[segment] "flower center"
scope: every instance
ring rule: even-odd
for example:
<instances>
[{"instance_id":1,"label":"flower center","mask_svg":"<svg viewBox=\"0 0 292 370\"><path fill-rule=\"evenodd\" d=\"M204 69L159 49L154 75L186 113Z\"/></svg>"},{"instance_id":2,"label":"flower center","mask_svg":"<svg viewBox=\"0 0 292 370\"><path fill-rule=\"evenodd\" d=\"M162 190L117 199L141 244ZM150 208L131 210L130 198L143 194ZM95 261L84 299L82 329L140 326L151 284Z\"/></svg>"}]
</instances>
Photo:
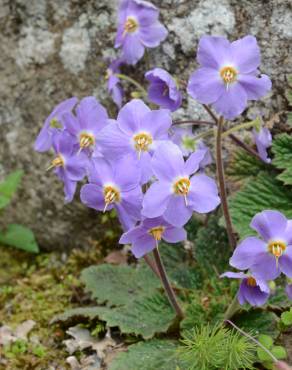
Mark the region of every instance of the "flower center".
<instances>
[{"instance_id":1,"label":"flower center","mask_svg":"<svg viewBox=\"0 0 292 370\"><path fill-rule=\"evenodd\" d=\"M253 287L255 287L257 285L256 280L252 277L248 277L247 280L247 285Z\"/></svg>"},{"instance_id":2,"label":"flower center","mask_svg":"<svg viewBox=\"0 0 292 370\"><path fill-rule=\"evenodd\" d=\"M105 186L103 190L104 195L105 207L103 212L105 212L108 205L113 203L115 202L119 202L120 200L120 194L119 190L118 190L112 186Z\"/></svg>"},{"instance_id":3,"label":"flower center","mask_svg":"<svg viewBox=\"0 0 292 370\"><path fill-rule=\"evenodd\" d=\"M152 144L153 140L151 135L146 133L139 133L133 137L135 144L135 148L138 152L140 157L142 151L145 152L146 152L149 150L149 146Z\"/></svg>"},{"instance_id":4,"label":"flower center","mask_svg":"<svg viewBox=\"0 0 292 370\"><path fill-rule=\"evenodd\" d=\"M283 253L286 249L286 244L281 241L272 241L274 242L270 242L268 246L268 251L276 257L277 260Z\"/></svg>"},{"instance_id":5,"label":"flower center","mask_svg":"<svg viewBox=\"0 0 292 370\"><path fill-rule=\"evenodd\" d=\"M227 87L232 83L236 81L238 72L237 71L234 67L228 66L224 67L220 70L220 75L223 81L226 85Z\"/></svg>"},{"instance_id":6,"label":"flower center","mask_svg":"<svg viewBox=\"0 0 292 370\"><path fill-rule=\"evenodd\" d=\"M124 34L128 33L132 33L136 31L138 28L138 23L135 18L131 17L128 17L124 25Z\"/></svg>"},{"instance_id":7,"label":"flower center","mask_svg":"<svg viewBox=\"0 0 292 370\"><path fill-rule=\"evenodd\" d=\"M180 179L174 183L173 188L174 188L174 192L179 195L183 195L185 196L188 194L190 185L190 181L189 178L182 178Z\"/></svg>"},{"instance_id":8,"label":"flower center","mask_svg":"<svg viewBox=\"0 0 292 370\"><path fill-rule=\"evenodd\" d=\"M156 241L160 241L162 237L164 230L165 232L165 227L161 226L159 226L149 229L149 234L153 236L153 237Z\"/></svg>"},{"instance_id":9,"label":"flower center","mask_svg":"<svg viewBox=\"0 0 292 370\"><path fill-rule=\"evenodd\" d=\"M88 133L82 133L80 136L80 142L79 140L80 148L82 149L87 148L95 144L95 139L93 135Z\"/></svg>"},{"instance_id":10,"label":"flower center","mask_svg":"<svg viewBox=\"0 0 292 370\"><path fill-rule=\"evenodd\" d=\"M51 161L51 165L45 170L48 171L54 168L59 167L63 167L65 163L63 158L59 153L56 158Z\"/></svg>"}]
</instances>

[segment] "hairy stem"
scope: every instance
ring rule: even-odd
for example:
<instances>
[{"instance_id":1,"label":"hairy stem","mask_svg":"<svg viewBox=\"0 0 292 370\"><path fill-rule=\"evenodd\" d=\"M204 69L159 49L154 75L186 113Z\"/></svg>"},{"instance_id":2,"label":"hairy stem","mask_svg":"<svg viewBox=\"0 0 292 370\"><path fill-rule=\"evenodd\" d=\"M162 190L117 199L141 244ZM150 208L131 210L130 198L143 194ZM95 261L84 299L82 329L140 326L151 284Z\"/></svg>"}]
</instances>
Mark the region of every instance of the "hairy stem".
<instances>
[{"instance_id":1,"label":"hairy stem","mask_svg":"<svg viewBox=\"0 0 292 370\"><path fill-rule=\"evenodd\" d=\"M161 280L168 297L170 303L176 312L176 313L179 318L183 318L184 314L178 302L175 294L174 291L171 286L166 273L165 268L161 259L159 251L157 247L153 250L153 253L154 257Z\"/></svg>"},{"instance_id":2,"label":"hairy stem","mask_svg":"<svg viewBox=\"0 0 292 370\"><path fill-rule=\"evenodd\" d=\"M248 338L255 343L260 347L270 356L273 361L273 362L278 363L278 359L263 345L256 339L252 336L241 329L237 326L231 321L230 320L226 320L226 322L230 324L233 327L240 333L244 336Z\"/></svg>"},{"instance_id":3,"label":"hairy stem","mask_svg":"<svg viewBox=\"0 0 292 370\"><path fill-rule=\"evenodd\" d=\"M160 275L156 265L150 256L146 255L145 254L144 259L145 261L150 268L159 279L160 277Z\"/></svg>"},{"instance_id":4,"label":"hairy stem","mask_svg":"<svg viewBox=\"0 0 292 370\"><path fill-rule=\"evenodd\" d=\"M253 120L255 121L246 122L236 125L229 129L223 132L222 137L225 137L229 135L242 129L246 129L254 127L258 127L260 125L260 121L258 117L257 119Z\"/></svg>"},{"instance_id":5,"label":"hairy stem","mask_svg":"<svg viewBox=\"0 0 292 370\"><path fill-rule=\"evenodd\" d=\"M145 90L141 84L132 78L126 75L122 74L115 74L116 77L124 80L132 84L138 88L143 94L144 95L146 96L147 95L147 91Z\"/></svg>"},{"instance_id":6,"label":"hairy stem","mask_svg":"<svg viewBox=\"0 0 292 370\"><path fill-rule=\"evenodd\" d=\"M236 242L233 232L232 224L228 206L226 189L224 171L224 167L222 157L222 141L221 143L223 127L224 120L221 116L218 121L217 131L216 138L216 164L218 177L219 187L219 191L221 200L221 204L223 213L225 220L228 237L230 246L232 250L235 248Z\"/></svg>"}]
</instances>

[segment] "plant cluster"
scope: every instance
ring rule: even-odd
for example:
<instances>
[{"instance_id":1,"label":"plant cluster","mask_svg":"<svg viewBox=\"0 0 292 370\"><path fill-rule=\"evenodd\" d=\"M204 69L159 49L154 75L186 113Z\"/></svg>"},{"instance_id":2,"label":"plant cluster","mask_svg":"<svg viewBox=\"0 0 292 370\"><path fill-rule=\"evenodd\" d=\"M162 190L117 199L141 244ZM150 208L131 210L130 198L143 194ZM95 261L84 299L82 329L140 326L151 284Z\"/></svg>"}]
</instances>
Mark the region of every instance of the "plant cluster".
<instances>
[{"instance_id":1,"label":"plant cluster","mask_svg":"<svg viewBox=\"0 0 292 370\"><path fill-rule=\"evenodd\" d=\"M83 280L100 306L75 313L98 317L112 327L118 326L123 333L132 333L148 338L170 329L175 315L170 309L169 302L180 321L184 319L188 310L183 307L191 303L191 295L186 286L176 286L181 290L178 298L173 287L173 273L169 279L159 249L163 251L165 243L176 243L186 241L188 236L185 226L194 214L207 214L216 210L221 205L231 256L230 265L240 271L220 272L222 277L240 279L240 287L224 318L229 318L238 312L237 300L241 305L264 306L271 293L271 282L281 275L292 279L292 221L287 202L291 205L291 190L284 186L292 184L291 167L287 166L287 160L291 159L291 137L286 134L278 137L273 145L273 162L267 149L272 146L272 135L260 117L251 122L231 125L245 110L250 100L259 100L272 89L269 77L259 72L261 58L256 38L249 35L232 42L223 37L203 36L199 41L197 56L199 68L190 75L188 83L175 78L167 71L156 67L144 73L148 84L147 90L136 81L120 72L124 65L135 65L143 57L145 49L157 47L167 37L167 29L159 22L159 10L149 2L137 0L121 0L119 9L118 30L115 45L120 51L119 57L111 61L107 71L108 90L119 109L116 119L110 118L105 108L92 95L79 100L75 96L61 102L48 117L35 142L35 151L44 152L53 149L55 155L48 169L52 169L64 184L65 202L72 201L79 181L88 180L81 188L80 199L87 206L101 212L115 210L123 230L119 244L130 244L133 255L137 258L143 257L153 272L152 277L141 262L138 269L126 268L97 267L85 270ZM194 329L191 336L184 334L184 356L194 361L188 368L224 368L228 369L253 368L252 346L247 340L221 327ZM245 161L244 166L237 164L245 178L254 178L229 201L227 193L222 155L222 142L227 136L241 149L235 154ZM194 120L192 116L189 121L173 121L172 114L182 106L184 93L188 94L203 106L210 116L210 121ZM201 139L214 134L218 187L208 168L213 161L211 151ZM252 136L256 149L236 136L237 130L252 128ZM132 83L139 91L134 92L135 98L126 103L122 80ZM204 274L204 259L201 251L202 243L195 246L199 272ZM211 128L195 136L192 126L206 126ZM212 345L213 341L228 348L223 354ZM169 301L158 290L159 286L156 277L160 279ZM210 268L218 272L217 260L213 258ZM287 279L286 293L291 300L291 285ZM248 223L261 237L252 236ZM253 161L246 160L246 156L253 156ZM196 240L204 231L197 231ZM101 282L103 278L107 280L105 287ZM206 301L206 312L211 303ZM236 230L241 239L238 244ZM228 259L229 251L223 251ZM165 312L161 316L161 306Z\"/></svg>"}]
</instances>

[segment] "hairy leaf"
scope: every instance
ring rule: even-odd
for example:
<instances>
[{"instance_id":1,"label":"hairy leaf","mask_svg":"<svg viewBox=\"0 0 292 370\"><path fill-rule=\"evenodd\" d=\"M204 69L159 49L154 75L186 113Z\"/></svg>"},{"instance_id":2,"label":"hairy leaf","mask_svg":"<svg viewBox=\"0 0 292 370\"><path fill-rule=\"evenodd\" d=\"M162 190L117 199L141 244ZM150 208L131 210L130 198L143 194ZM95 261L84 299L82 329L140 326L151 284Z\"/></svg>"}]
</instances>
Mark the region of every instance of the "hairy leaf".
<instances>
[{"instance_id":1,"label":"hairy leaf","mask_svg":"<svg viewBox=\"0 0 292 370\"><path fill-rule=\"evenodd\" d=\"M182 367L177 358L176 351L178 347L178 343L174 341L153 339L153 340L142 342L129 346L128 351L123 353L120 353L109 366L109 370L157 370L178 370L176 369L187 370L187 368Z\"/></svg>"},{"instance_id":2,"label":"hairy leaf","mask_svg":"<svg viewBox=\"0 0 292 370\"><path fill-rule=\"evenodd\" d=\"M276 177L287 185L292 185L292 137L286 133L277 136L274 140L272 148L273 152L275 156L273 160L273 164L279 169L283 169L284 170L281 174Z\"/></svg>"},{"instance_id":3,"label":"hairy leaf","mask_svg":"<svg viewBox=\"0 0 292 370\"><path fill-rule=\"evenodd\" d=\"M279 331L277 326L278 318L274 313L260 310L259 308L254 310L246 311L235 317L234 322L241 328L246 331L255 334L253 335L265 334L275 338L279 335Z\"/></svg>"},{"instance_id":4,"label":"hairy leaf","mask_svg":"<svg viewBox=\"0 0 292 370\"><path fill-rule=\"evenodd\" d=\"M291 189L285 186L271 174L262 172L258 176L256 179L251 180L239 191L232 197L229 203L230 205L230 211L234 227L239 234L241 238L255 234L255 233L249 226L250 223L255 214L264 210L271 209L275 209L285 214L287 218L292 218L292 193Z\"/></svg>"}]
</instances>

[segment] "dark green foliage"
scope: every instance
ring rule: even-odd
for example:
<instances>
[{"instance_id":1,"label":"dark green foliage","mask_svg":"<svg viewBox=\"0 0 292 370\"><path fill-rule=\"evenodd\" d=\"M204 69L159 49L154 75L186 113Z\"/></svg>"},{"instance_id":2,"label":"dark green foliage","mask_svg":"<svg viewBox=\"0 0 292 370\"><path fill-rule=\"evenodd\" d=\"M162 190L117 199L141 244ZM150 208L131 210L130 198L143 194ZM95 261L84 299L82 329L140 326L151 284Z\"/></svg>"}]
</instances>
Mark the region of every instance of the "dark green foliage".
<instances>
[{"instance_id":1,"label":"dark green foliage","mask_svg":"<svg viewBox=\"0 0 292 370\"><path fill-rule=\"evenodd\" d=\"M281 322L286 326L292 326L292 308L289 309L291 310L282 313L281 316Z\"/></svg>"},{"instance_id":2,"label":"dark green foliage","mask_svg":"<svg viewBox=\"0 0 292 370\"><path fill-rule=\"evenodd\" d=\"M159 279L145 266L136 269L129 266L115 266L104 264L105 265L92 266L83 270L81 276L81 280L85 285L86 290L90 292L93 298L95 298L98 303L106 303L110 306L114 306L126 304L134 298L151 295L156 289L161 286Z\"/></svg>"},{"instance_id":3,"label":"dark green foliage","mask_svg":"<svg viewBox=\"0 0 292 370\"><path fill-rule=\"evenodd\" d=\"M255 310L250 310L242 313L234 318L233 320L236 324L238 326L245 331L253 333L256 336L260 334L265 334L270 336L275 339L279 334L279 330L278 329L277 324L279 320L275 314L271 312L264 311L260 309L253 309Z\"/></svg>"},{"instance_id":4,"label":"dark green foliage","mask_svg":"<svg viewBox=\"0 0 292 370\"><path fill-rule=\"evenodd\" d=\"M211 370L216 369L237 370L241 368L246 369L253 369L253 363L255 360L255 344L232 330L227 329L218 324L213 326L206 324L185 333L183 337L182 344L179 350L179 356L188 370Z\"/></svg>"},{"instance_id":5,"label":"dark green foliage","mask_svg":"<svg viewBox=\"0 0 292 370\"><path fill-rule=\"evenodd\" d=\"M230 162L226 169L226 173L229 178L234 181L244 181L251 177L256 177L260 171L268 169L268 165L241 149L237 149L233 154Z\"/></svg>"},{"instance_id":6,"label":"dark green foliage","mask_svg":"<svg viewBox=\"0 0 292 370\"><path fill-rule=\"evenodd\" d=\"M187 370L187 367L182 367L177 358L176 351L178 347L178 343L174 341L154 339L146 342L140 342L129 347L127 352L119 354L110 365L109 370L179 370Z\"/></svg>"},{"instance_id":7,"label":"dark green foliage","mask_svg":"<svg viewBox=\"0 0 292 370\"><path fill-rule=\"evenodd\" d=\"M269 304L267 305L273 309L277 309L276 310L289 308L291 306L291 302L287 296L287 295L284 288L280 286L277 286L275 291L270 297L267 304Z\"/></svg>"},{"instance_id":8,"label":"dark green foliage","mask_svg":"<svg viewBox=\"0 0 292 370\"><path fill-rule=\"evenodd\" d=\"M285 348L281 346L275 345L274 346L273 340L270 336L261 334L263 335L259 335L258 341L275 356L278 360L282 360L287 358L287 354ZM259 361L263 364L266 369L274 369L273 362L273 360L269 354L260 347L258 347L257 350L257 354Z\"/></svg>"},{"instance_id":9,"label":"dark green foliage","mask_svg":"<svg viewBox=\"0 0 292 370\"><path fill-rule=\"evenodd\" d=\"M284 171L276 177L282 181L286 185L292 185L292 136L287 134L281 134L276 137L273 142L272 150L274 154L273 164L279 169L284 170Z\"/></svg>"},{"instance_id":10,"label":"dark green foliage","mask_svg":"<svg viewBox=\"0 0 292 370\"><path fill-rule=\"evenodd\" d=\"M218 225L219 217L215 215L211 215L209 219L206 227L200 228L194 241L194 255L200 267L204 273L206 277L217 276L224 272L228 268L229 264L228 263L231 252L228 244L228 240L225 228Z\"/></svg>"},{"instance_id":11,"label":"dark green foliage","mask_svg":"<svg viewBox=\"0 0 292 370\"><path fill-rule=\"evenodd\" d=\"M229 203L230 207L230 211L234 227L242 239L243 238L255 234L249 226L250 223L255 214L267 209L275 209L285 214L287 218L292 218L292 192L290 188L284 186L282 182L276 179L275 176L266 172L261 172L257 178L251 180L239 191L231 199Z\"/></svg>"}]
</instances>

